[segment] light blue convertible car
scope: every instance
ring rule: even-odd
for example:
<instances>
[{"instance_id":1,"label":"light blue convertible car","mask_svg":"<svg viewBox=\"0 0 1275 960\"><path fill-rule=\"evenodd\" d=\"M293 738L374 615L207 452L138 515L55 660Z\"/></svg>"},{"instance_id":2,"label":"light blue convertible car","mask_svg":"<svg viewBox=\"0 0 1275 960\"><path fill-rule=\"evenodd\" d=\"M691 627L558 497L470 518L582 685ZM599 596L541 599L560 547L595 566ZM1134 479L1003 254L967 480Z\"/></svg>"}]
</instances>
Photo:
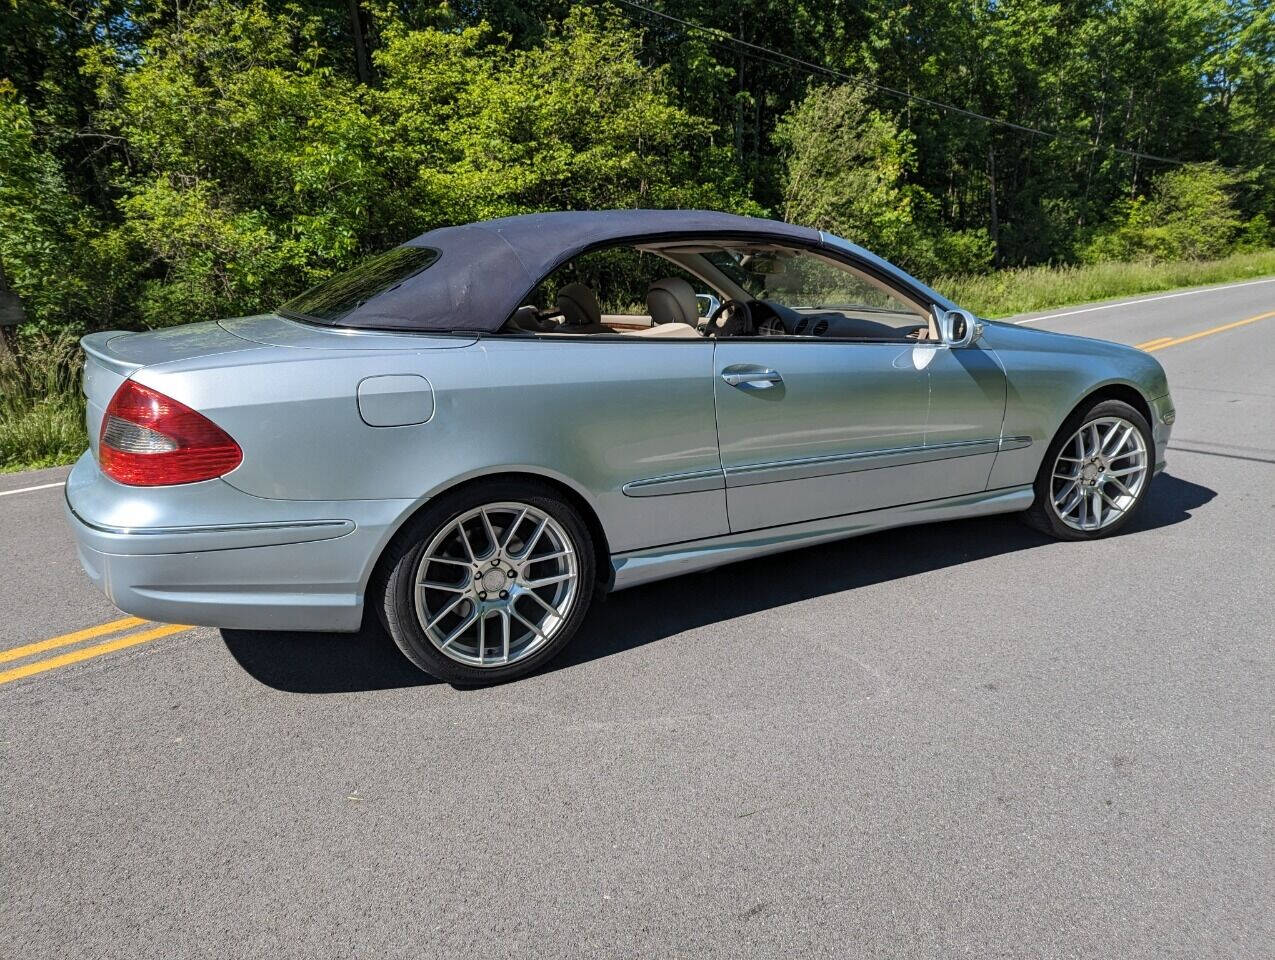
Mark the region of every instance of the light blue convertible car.
<instances>
[{"instance_id":1,"label":"light blue convertible car","mask_svg":"<svg viewBox=\"0 0 1275 960\"><path fill-rule=\"evenodd\" d=\"M324 283L267 314L140 333L100 332L83 339L91 443L66 483L67 513L85 570L121 609L146 618L230 628L353 631L369 606L413 664L452 683L487 683L526 674L557 654L578 630L592 600L606 592L756 556L898 525L1016 511L1042 530L1069 539L1092 539L1120 531L1137 511L1162 463L1174 414L1164 371L1153 357L1128 347L977 319L890 264L851 243L804 227L710 212L632 210L531 215L433 230Z\"/></svg>"}]
</instances>

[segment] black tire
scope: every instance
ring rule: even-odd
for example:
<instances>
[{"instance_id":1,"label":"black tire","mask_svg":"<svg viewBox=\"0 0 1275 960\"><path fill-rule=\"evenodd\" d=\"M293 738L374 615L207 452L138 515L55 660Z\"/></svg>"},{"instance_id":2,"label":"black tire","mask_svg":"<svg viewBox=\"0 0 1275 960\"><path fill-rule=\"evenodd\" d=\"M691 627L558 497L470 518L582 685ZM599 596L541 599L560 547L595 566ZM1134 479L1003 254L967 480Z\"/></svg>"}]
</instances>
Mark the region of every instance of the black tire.
<instances>
[{"instance_id":1,"label":"black tire","mask_svg":"<svg viewBox=\"0 0 1275 960\"><path fill-rule=\"evenodd\" d=\"M476 483L438 498L408 522L395 538L379 568L380 574L369 590L369 598L391 638L411 663L440 680L462 686L479 686L509 681L529 674L559 654L574 637L586 615L593 597L596 576L594 547L588 528L576 510L548 485L529 481L493 480ZM434 536L468 511L480 506L511 501L529 505L556 519L569 538L576 555L578 567L577 593L572 607L548 641L522 659L508 665L481 667L456 661L435 647L418 619L415 602L415 576L421 556Z\"/></svg>"},{"instance_id":2,"label":"black tire","mask_svg":"<svg viewBox=\"0 0 1275 960\"><path fill-rule=\"evenodd\" d=\"M1062 425L1046 452L1034 483L1035 499L1032 506L1022 516L1023 520L1034 528L1059 539L1077 541L1098 539L1116 534L1128 524L1142 507L1150 489L1156 455L1151 428L1143 414L1129 404L1113 399L1100 399L1081 406ZM1053 507L1052 481L1055 463L1062 448L1084 424L1105 417L1118 417L1131 423L1142 435L1148 454L1148 475L1131 506L1109 525L1095 530L1079 530L1063 522Z\"/></svg>"}]
</instances>

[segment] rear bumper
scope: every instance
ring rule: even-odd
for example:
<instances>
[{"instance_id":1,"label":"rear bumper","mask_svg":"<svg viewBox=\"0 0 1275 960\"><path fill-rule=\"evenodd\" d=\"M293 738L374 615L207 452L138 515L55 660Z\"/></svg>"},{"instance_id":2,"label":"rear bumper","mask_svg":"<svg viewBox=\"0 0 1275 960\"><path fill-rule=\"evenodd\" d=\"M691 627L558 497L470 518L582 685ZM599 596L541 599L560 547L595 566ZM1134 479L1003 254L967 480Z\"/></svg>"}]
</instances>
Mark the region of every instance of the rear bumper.
<instances>
[{"instance_id":1,"label":"rear bumper","mask_svg":"<svg viewBox=\"0 0 1275 960\"><path fill-rule=\"evenodd\" d=\"M84 571L122 611L152 620L219 627L246 629L356 631L361 623L364 592L373 563L412 501L397 500L323 501L269 500L248 495L220 480L174 487L139 488L120 485L103 475L87 452L74 468L66 484L66 514Z\"/></svg>"}]
</instances>

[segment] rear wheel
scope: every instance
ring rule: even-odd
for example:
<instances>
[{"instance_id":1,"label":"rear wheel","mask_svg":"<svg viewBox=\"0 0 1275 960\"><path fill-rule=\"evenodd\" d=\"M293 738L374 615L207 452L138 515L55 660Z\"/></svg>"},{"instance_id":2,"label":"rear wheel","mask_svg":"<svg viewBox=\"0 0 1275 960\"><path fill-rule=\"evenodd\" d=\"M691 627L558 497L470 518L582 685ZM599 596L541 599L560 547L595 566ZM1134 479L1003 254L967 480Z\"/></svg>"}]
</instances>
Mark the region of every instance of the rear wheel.
<instances>
[{"instance_id":1,"label":"rear wheel","mask_svg":"<svg viewBox=\"0 0 1275 960\"><path fill-rule=\"evenodd\" d=\"M501 682L527 674L560 652L579 628L592 597L595 574L591 537L577 512L549 488L495 480L446 496L416 517L400 537L386 567L381 608L383 623L400 649L416 666L446 681L465 684Z\"/></svg>"},{"instance_id":2,"label":"rear wheel","mask_svg":"<svg viewBox=\"0 0 1275 960\"><path fill-rule=\"evenodd\" d=\"M1060 539L1087 540L1112 535L1125 526L1144 502L1152 477L1154 447L1150 427L1143 415L1130 405L1118 400L1099 400L1079 410L1066 421L1048 450L1035 482L1035 502L1024 517L1033 526Z\"/></svg>"}]
</instances>

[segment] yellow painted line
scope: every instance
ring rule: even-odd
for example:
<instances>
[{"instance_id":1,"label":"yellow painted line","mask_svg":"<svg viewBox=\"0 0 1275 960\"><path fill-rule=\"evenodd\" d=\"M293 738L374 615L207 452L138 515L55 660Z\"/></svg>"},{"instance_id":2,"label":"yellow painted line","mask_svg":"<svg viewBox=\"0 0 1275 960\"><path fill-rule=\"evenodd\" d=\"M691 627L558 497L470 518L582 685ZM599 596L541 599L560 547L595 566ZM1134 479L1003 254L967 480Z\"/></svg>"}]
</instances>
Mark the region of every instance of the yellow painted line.
<instances>
[{"instance_id":1,"label":"yellow painted line","mask_svg":"<svg viewBox=\"0 0 1275 960\"><path fill-rule=\"evenodd\" d=\"M1152 345L1142 347L1146 352L1150 352L1186 343L1208 336L1233 329L1275 316L1275 310L1212 328L1182 337L1169 339L1163 342L1152 341Z\"/></svg>"},{"instance_id":2,"label":"yellow painted line","mask_svg":"<svg viewBox=\"0 0 1275 960\"><path fill-rule=\"evenodd\" d=\"M102 643L72 651L53 657L32 662L0 673L0 685L36 674L93 658L132 646L158 639L191 629L189 625L164 625L153 629L121 637Z\"/></svg>"},{"instance_id":3,"label":"yellow painted line","mask_svg":"<svg viewBox=\"0 0 1275 960\"><path fill-rule=\"evenodd\" d=\"M1153 346L1166 344L1175 338L1166 336L1135 345L1137 349L1145 350Z\"/></svg>"},{"instance_id":4,"label":"yellow painted line","mask_svg":"<svg viewBox=\"0 0 1275 960\"><path fill-rule=\"evenodd\" d=\"M0 663L29 656L76 643L92 638L133 628L149 622L140 618L129 617L11 649L0 650Z\"/></svg>"}]
</instances>

